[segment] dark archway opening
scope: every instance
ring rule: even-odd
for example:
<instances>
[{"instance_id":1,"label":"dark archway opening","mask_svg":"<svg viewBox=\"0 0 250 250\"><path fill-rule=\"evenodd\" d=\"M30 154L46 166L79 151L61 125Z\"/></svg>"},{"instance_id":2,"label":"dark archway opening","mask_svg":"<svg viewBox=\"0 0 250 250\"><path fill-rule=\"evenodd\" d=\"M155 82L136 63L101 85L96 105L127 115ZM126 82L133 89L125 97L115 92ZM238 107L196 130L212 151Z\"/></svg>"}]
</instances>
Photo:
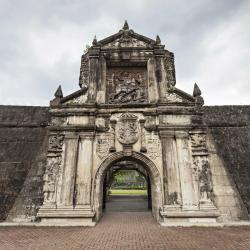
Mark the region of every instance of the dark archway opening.
<instances>
[{"instance_id":1,"label":"dark archway opening","mask_svg":"<svg viewBox=\"0 0 250 250\"><path fill-rule=\"evenodd\" d=\"M135 212L146 211L151 210L152 206L151 191L151 184L149 175L147 171L144 167L137 163L132 161L119 161L112 165L107 172L104 179L103 186L103 199L102 208L107 212Z\"/></svg>"}]
</instances>

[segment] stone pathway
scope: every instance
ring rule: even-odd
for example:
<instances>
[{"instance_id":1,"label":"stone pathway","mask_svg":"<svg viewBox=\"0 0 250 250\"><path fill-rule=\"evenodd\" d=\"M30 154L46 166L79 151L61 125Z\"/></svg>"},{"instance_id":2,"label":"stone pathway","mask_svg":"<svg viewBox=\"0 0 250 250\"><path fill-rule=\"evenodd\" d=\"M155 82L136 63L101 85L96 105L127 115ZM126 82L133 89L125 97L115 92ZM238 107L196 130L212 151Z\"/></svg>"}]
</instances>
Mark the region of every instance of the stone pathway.
<instances>
[{"instance_id":1,"label":"stone pathway","mask_svg":"<svg viewBox=\"0 0 250 250\"><path fill-rule=\"evenodd\" d=\"M141 249L168 249L173 250L177 249L194 250L198 249L207 250L224 249L229 250L250 249L250 227L199 228L198 227L188 228L170 228L162 227L156 223L149 212L127 212L117 213L114 212L110 213L106 213L99 224L93 228L70 227L66 228L40 227L0 227L0 250L17 249L37 249L41 250L46 249L93 249L91 250L105 249L109 250L114 249L122 249L126 250Z\"/></svg>"},{"instance_id":2,"label":"stone pathway","mask_svg":"<svg viewBox=\"0 0 250 250\"><path fill-rule=\"evenodd\" d=\"M133 212L148 211L148 201L147 196L137 195L111 195L106 203L106 211L109 212Z\"/></svg>"}]
</instances>

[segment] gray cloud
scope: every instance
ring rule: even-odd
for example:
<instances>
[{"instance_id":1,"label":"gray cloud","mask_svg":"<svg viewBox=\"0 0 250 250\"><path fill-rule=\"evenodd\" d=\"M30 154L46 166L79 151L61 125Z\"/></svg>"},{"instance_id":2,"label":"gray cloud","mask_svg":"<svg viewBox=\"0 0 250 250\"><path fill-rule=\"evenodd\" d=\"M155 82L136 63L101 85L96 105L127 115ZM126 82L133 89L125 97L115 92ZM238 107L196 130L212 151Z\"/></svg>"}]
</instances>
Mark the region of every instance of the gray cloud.
<instances>
[{"instance_id":1,"label":"gray cloud","mask_svg":"<svg viewBox=\"0 0 250 250\"><path fill-rule=\"evenodd\" d=\"M109 0L105 1L57 0L30 1L26 0L0 0L0 104L30 105L47 105L58 85L62 85L65 95L77 90L80 62L80 58L86 45L91 43L94 35L101 39L118 31L126 18L132 28L137 32L152 38L159 34L167 49L175 53L177 77L177 86L192 94L193 83L197 82L203 92L206 104L210 105L219 104L249 104L250 54L250 34L249 30L250 18L250 2L246 0L226 0L214 1L210 0L172 1L135 0L131 1Z\"/></svg>"}]
</instances>

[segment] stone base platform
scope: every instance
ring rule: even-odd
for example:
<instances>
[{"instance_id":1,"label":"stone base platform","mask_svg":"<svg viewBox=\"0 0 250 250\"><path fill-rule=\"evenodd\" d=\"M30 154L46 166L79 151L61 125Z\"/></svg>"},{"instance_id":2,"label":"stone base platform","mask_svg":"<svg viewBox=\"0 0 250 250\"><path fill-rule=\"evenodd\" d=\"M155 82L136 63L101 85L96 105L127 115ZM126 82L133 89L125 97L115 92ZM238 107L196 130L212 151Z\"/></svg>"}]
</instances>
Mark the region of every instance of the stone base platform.
<instances>
[{"instance_id":1,"label":"stone base platform","mask_svg":"<svg viewBox=\"0 0 250 250\"><path fill-rule=\"evenodd\" d=\"M80 206L82 207L57 207L59 208L51 207L41 207L37 215L37 217L41 220L38 224L57 226L95 226L96 224L97 223L93 221L95 214L96 213L92 211L90 207Z\"/></svg>"},{"instance_id":2,"label":"stone base platform","mask_svg":"<svg viewBox=\"0 0 250 250\"><path fill-rule=\"evenodd\" d=\"M217 224L217 219L220 215L220 212L216 209L212 209L214 210L207 210L187 211L179 210L181 211L166 210L160 211L161 216L163 217L163 221L160 224L163 226L167 226L174 225L179 226L189 224L193 225L206 224Z\"/></svg>"}]
</instances>

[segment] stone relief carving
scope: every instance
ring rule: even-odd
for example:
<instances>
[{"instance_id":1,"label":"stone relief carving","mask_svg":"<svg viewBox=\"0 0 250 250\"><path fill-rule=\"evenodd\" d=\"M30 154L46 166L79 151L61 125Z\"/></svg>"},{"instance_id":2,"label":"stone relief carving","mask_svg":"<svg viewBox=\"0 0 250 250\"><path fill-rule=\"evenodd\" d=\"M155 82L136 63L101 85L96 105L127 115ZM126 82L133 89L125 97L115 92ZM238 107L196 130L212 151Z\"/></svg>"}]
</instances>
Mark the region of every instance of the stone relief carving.
<instances>
[{"instance_id":1,"label":"stone relief carving","mask_svg":"<svg viewBox=\"0 0 250 250\"><path fill-rule=\"evenodd\" d=\"M146 102L147 98L146 85L146 72L141 70L136 71L120 69L121 70L115 70L109 70L107 74L107 80L109 93L107 97L108 103L119 103L117 104L126 103L142 103Z\"/></svg>"},{"instance_id":2,"label":"stone relief carving","mask_svg":"<svg viewBox=\"0 0 250 250\"><path fill-rule=\"evenodd\" d=\"M156 135L152 132L147 138L147 152L148 156L154 160L155 159L159 157L160 155L160 141L158 137L158 135Z\"/></svg>"},{"instance_id":3,"label":"stone relief carving","mask_svg":"<svg viewBox=\"0 0 250 250\"><path fill-rule=\"evenodd\" d=\"M200 194L200 201L201 203L205 203L208 201L210 202L212 197L211 176L211 174L209 166L208 160L203 159L201 163L201 170L199 176Z\"/></svg>"},{"instance_id":4,"label":"stone relief carving","mask_svg":"<svg viewBox=\"0 0 250 250\"><path fill-rule=\"evenodd\" d=\"M207 156L206 141L206 134L204 133L192 133L190 134L191 142L191 146L193 157L192 172L194 179L197 184L197 188L196 189L198 193L199 197L199 199L200 207L209 208L213 209L214 207L212 200L213 191L212 188L211 173L209 164Z\"/></svg>"},{"instance_id":5,"label":"stone relief carving","mask_svg":"<svg viewBox=\"0 0 250 250\"><path fill-rule=\"evenodd\" d=\"M89 83L89 60L87 56L85 54L83 57L82 55L81 66L80 72L79 83L80 87L83 88L83 87L87 88Z\"/></svg>"},{"instance_id":6,"label":"stone relief carving","mask_svg":"<svg viewBox=\"0 0 250 250\"><path fill-rule=\"evenodd\" d=\"M60 134L53 134L55 135L51 135L49 139L48 151L51 152L61 152L62 150L63 143L64 137L64 135Z\"/></svg>"},{"instance_id":7,"label":"stone relief carving","mask_svg":"<svg viewBox=\"0 0 250 250\"><path fill-rule=\"evenodd\" d=\"M166 101L169 102L183 102L183 99L181 97L174 93L168 92L167 91L166 97Z\"/></svg>"},{"instance_id":8,"label":"stone relief carving","mask_svg":"<svg viewBox=\"0 0 250 250\"><path fill-rule=\"evenodd\" d=\"M98 157L101 159L106 158L104 157L108 156L110 148L111 140L110 136L108 135L100 135L98 136L97 137L97 147L96 149Z\"/></svg>"},{"instance_id":9,"label":"stone relief carving","mask_svg":"<svg viewBox=\"0 0 250 250\"><path fill-rule=\"evenodd\" d=\"M174 193L170 193L168 196L168 204L171 205L178 205L179 203L178 199L178 195L177 192L172 192Z\"/></svg>"},{"instance_id":10,"label":"stone relief carving","mask_svg":"<svg viewBox=\"0 0 250 250\"><path fill-rule=\"evenodd\" d=\"M171 53L165 57L164 64L166 72L168 84L170 86L174 86L176 83L175 69L174 60L174 55Z\"/></svg>"},{"instance_id":11,"label":"stone relief carving","mask_svg":"<svg viewBox=\"0 0 250 250\"><path fill-rule=\"evenodd\" d=\"M191 134L191 143L193 148L205 148L206 146L206 135L204 134L194 133L196 134Z\"/></svg>"},{"instance_id":12,"label":"stone relief carving","mask_svg":"<svg viewBox=\"0 0 250 250\"><path fill-rule=\"evenodd\" d=\"M87 94L83 94L79 96L70 100L65 102L65 104L82 104L86 103L87 99Z\"/></svg>"},{"instance_id":13,"label":"stone relief carving","mask_svg":"<svg viewBox=\"0 0 250 250\"><path fill-rule=\"evenodd\" d=\"M128 113L126 113L121 115L118 121L118 140L120 143L129 145L130 144L134 144L139 139L139 135L138 120L137 122L138 117L136 115Z\"/></svg>"},{"instance_id":14,"label":"stone relief carving","mask_svg":"<svg viewBox=\"0 0 250 250\"><path fill-rule=\"evenodd\" d=\"M49 139L48 148L46 167L45 173L43 177L44 185L43 184L44 200L44 204L51 204L55 202L55 190L57 178L59 173L62 161L62 149L64 141L64 135L62 134L51 134Z\"/></svg>"},{"instance_id":15,"label":"stone relief carving","mask_svg":"<svg viewBox=\"0 0 250 250\"><path fill-rule=\"evenodd\" d=\"M122 36L120 38L113 41L109 43L104 46L103 47L103 48L107 48L124 47L145 47L145 48L149 46L148 44L135 38L134 38L127 33L129 32L124 32Z\"/></svg>"},{"instance_id":16,"label":"stone relief carving","mask_svg":"<svg viewBox=\"0 0 250 250\"><path fill-rule=\"evenodd\" d=\"M44 194L44 204L50 204L55 202L56 183L62 160L61 156L56 156L58 157L48 157L47 159L46 170L43 178L44 182L43 190Z\"/></svg>"}]
</instances>

